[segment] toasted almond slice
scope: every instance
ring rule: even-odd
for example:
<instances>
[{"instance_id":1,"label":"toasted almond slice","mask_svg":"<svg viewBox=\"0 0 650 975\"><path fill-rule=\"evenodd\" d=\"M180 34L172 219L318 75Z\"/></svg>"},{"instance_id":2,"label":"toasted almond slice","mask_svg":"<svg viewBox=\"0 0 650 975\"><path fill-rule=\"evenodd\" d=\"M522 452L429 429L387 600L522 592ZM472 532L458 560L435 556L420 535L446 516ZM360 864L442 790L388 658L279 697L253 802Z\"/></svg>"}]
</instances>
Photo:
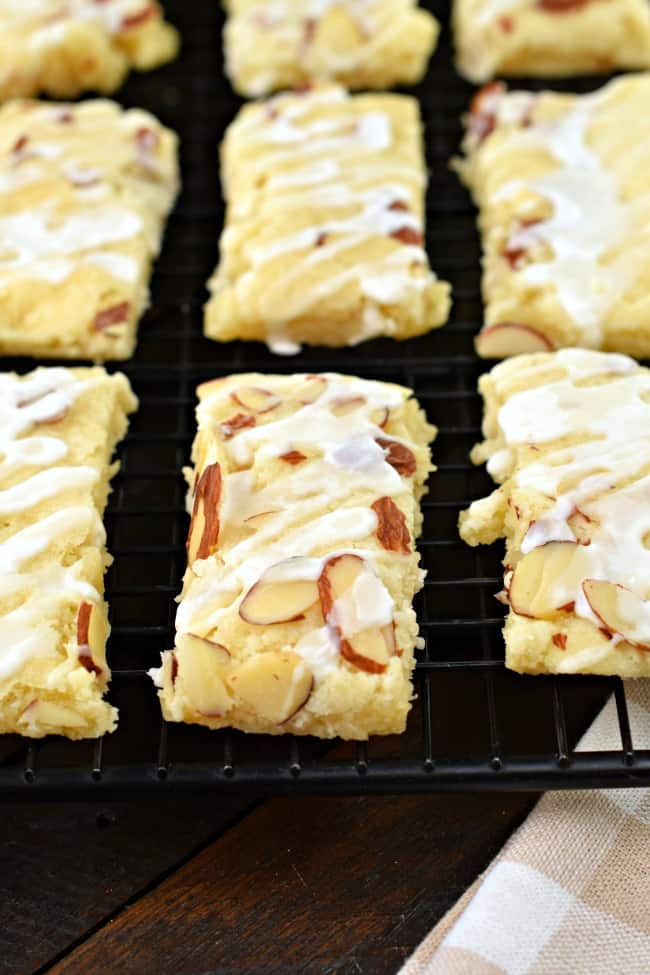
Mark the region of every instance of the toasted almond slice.
<instances>
[{"instance_id":1,"label":"toasted almond slice","mask_svg":"<svg viewBox=\"0 0 650 975\"><path fill-rule=\"evenodd\" d=\"M302 618L304 614L319 598L318 584L313 579L294 577L287 579L281 577L282 567L287 565L288 561L271 566L249 590L244 597L239 607L239 615L246 622L257 625L267 625L294 621Z\"/></svg>"},{"instance_id":2,"label":"toasted almond slice","mask_svg":"<svg viewBox=\"0 0 650 975\"><path fill-rule=\"evenodd\" d=\"M249 412L259 414L264 414L276 408L281 402L280 397L265 389L252 386L245 386L231 392L230 396L232 400Z\"/></svg>"},{"instance_id":3,"label":"toasted almond slice","mask_svg":"<svg viewBox=\"0 0 650 975\"><path fill-rule=\"evenodd\" d=\"M353 554L347 553L330 559L325 563L318 585L324 619L336 630L340 643L341 655L358 668L370 673L382 673L386 668L389 660L396 652L394 633L394 626L372 627L351 636L344 633L336 617L336 603L355 583L364 572L370 571L362 558Z\"/></svg>"},{"instance_id":4,"label":"toasted almond slice","mask_svg":"<svg viewBox=\"0 0 650 975\"><path fill-rule=\"evenodd\" d=\"M390 497L383 497L376 500L371 506L377 517L378 524L377 529L377 538L384 549L405 554L411 553L410 534L403 513Z\"/></svg>"},{"instance_id":5,"label":"toasted almond slice","mask_svg":"<svg viewBox=\"0 0 650 975\"><path fill-rule=\"evenodd\" d=\"M554 346L550 339L534 328L525 324L513 322L503 322L485 328L476 336L475 345L477 354L483 358L501 358L519 354L552 351Z\"/></svg>"},{"instance_id":6,"label":"toasted almond slice","mask_svg":"<svg viewBox=\"0 0 650 975\"><path fill-rule=\"evenodd\" d=\"M257 529L261 527L271 519L273 515L278 513L284 509L273 509L271 510L265 511L254 514L244 519L244 523L249 527Z\"/></svg>"},{"instance_id":7,"label":"toasted almond slice","mask_svg":"<svg viewBox=\"0 0 650 975\"><path fill-rule=\"evenodd\" d=\"M337 599L353 585L357 578L365 569L364 559L359 556L351 554L344 554L330 559L326 562L318 582L318 589L323 615L327 620Z\"/></svg>"},{"instance_id":8,"label":"toasted almond slice","mask_svg":"<svg viewBox=\"0 0 650 975\"><path fill-rule=\"evenodd\" d=\"M372 423L383 429L387 423L390 415L390 411L389 407L383 406L384 407L379 407L373 410L370 417Z\"/></svg>"},{"instance_id":9,"label":"toasted almond slice","mask_svg":"<svg viewBox=\"0 0 650 975\"><path fill-rule=\"evenodd\" d=\"M326 389L328 384L327 380L324 376L313 374L306 377L305 383L298 392L297 397L302 404L308 405L313 403L322 396Z\"/></svg>"},{"instance_id":10,"label":"toasted almond slice","mask_svg":"<svg viewBox=\"0 0 650 975\"><path fill-rule=\"evenodd\" d=\"M329 404L331 412L336 416L341 417L356 411L366 404L367 400L365 396L354 395L347 397L342 396L332 399Z\"/></svg>"},{"instance_id":11,"label":"toasted almond slice","mask_svg":"<svg viewBox=\"0 0 650 975\"><path fill-rule=\"evenodd\" d=\"M592 535L598 524L580 509L576 509L567 520L567 522L578 542L583 545L590 544Z\"/></svg>"},{"instance_id":12,"label":"toasted almond slice","mask_svg":"<svg viewBox=\"0 0 650 975\"><path fill-rule=\"evenodd\" d=\"M221 469L218 463L207 465L198 480L195 490L193 506L187 544L188 562L190 566L197 560L208 558L217 544L220 530L219 505L221 494Z\"/></svg>"},{"instance_id":13,"label":"toasted almond slice","mask_svg":"<svg viewBox=\"0 0 650 975\"><path fill-rule=\"evenodd\" d=\"M106 672L106 642L109 630L108 622L103 605L86 602L82 602L79 607L77 618L77 644L80 663L90 672L95 673L98 677Z\"/></svg>"},{"instance_id":14,"label":"toasted almond slice","mask_svg":"<svg viewBox=\"0 0 650 975\"><path fill-rule=\"evenodd\" d=\"M279 459L293 466L296 466L306 459L306 455L297 450L292 450L279 455Z\"/></svg>"},{"instance_id":15,"label":"toasted almond slice","mask_svg":"<svg viewBox=\"0 0 650 975\"><path fill-rule=\"evenodd\" d=\"M178 633L176 639L176 650L184 653L192 653L199 654L204 653L206 646L210 653L210 659L218 662L224 665L228 664L230 659L230 653L225 646L219 643L191 633Z\"/></svg>"},{"instance_id":16,"label":"toasted almond slice","mask_svg":"<svg viewBox=\"0 0 650 975\"><path fill-rule=\"evenodd\" d=\"M650 650L650 601L644 600L628 588L605 580L588 579L583 582L582 588L592 610L609 633L618 635L638 649Z\"/></svg>"},{"instance_id":17,"label":"toasted almond slice","mask_svg":"<svg viewBox=\"0 0 650 975\"><path fill-rule=\"evenodd\" d=\"M242 413L237 413L219 425L222 435L225 440L229 440L238 432L243 429L256 426L255 416Z\"/></svg>"},{"instance_id":18,"label":"toasted almond slice","mask_svg":"<svg viewBox=\"0 0 650 975\"><path fill-rule=\"evenodd\" d=\"M341 640L341 654L350 662L360 669L370 673L380 674L385 671L390 659L396 652L394 629L393 624L380 628L373 628L362 632L347 640Z\"/></svg>"},{"instance_id":19,"label":"toasted almond slice","mask_svg":"<svg viewBox=\"0 0 650 975\"><path fill-rule=\"evenodd\" d=\"M305 705L311 694L313 686L313 675L301 657L293 652L268 651L257 654L249 658L227 677L231 690L257 714L266 721L279 725L290 719Z\"/></svg>"},{"instance_id":20,"label":"toasted almond slice","mask_svg":"<svg viewBox=\"0 0 650 975\"><path fill-rule=\"evenodd\" d=\"M417 468L417 464L415 456L411 450L405 445L398 441L389 438L377 437L375 442L384 449L386 456L386 462L392 466L402 477L411 477L415 472Z\"/></svg>"},{"instance_id":21,"label":"toasted almond slice","mask_svg":"<svg viewBox=\"0 0 650 975\"><path fill-rule=\"evenodd\" d=\"M226 713L232 705L232 700L224 680L223 668L229 661L230 655L224 646L191 634L180 634L177 638L174 653L177 668L175 685L176 691L184 693L190 706L204 716L219 716Z\"/></svg>"},{"instance_id":22,"label":"toasted almond slice","mask_svg":"<svg viewBox=\"0 0 650 975\"><path fill-rule=\"evenodd\" d=\"M520 615L540 619L555 615L559 611L572 609L575 597L589 570L588 548L571 541L551 541L528 552L515 566L509 589L509 600L513 611Z\"/></svg>"}]
</instances>

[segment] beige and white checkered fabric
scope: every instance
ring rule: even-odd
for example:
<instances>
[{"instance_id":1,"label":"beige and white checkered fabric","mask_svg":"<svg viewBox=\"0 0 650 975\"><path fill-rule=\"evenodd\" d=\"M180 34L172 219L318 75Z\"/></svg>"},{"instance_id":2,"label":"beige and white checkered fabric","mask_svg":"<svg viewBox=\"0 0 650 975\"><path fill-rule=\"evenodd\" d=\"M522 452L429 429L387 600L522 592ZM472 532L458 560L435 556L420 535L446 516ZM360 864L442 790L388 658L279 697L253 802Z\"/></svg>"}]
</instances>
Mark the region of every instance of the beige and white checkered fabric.
<instances>
[{"instance_id":1,"label":"beige and white checkered fabric","mask_svg":"<svg viewBox=\"0 0 650 975\"><path fill-rule=\"evenodd\" d=\"M650 788L546 794L488 869L425 940L401 970L400 975L642 975L650 975ZM626 685L635 748L650 748L650 681L636 681ZM579 745L582 750L621 748L615 705L610 699Z\"/></svg>"}]
</instances>

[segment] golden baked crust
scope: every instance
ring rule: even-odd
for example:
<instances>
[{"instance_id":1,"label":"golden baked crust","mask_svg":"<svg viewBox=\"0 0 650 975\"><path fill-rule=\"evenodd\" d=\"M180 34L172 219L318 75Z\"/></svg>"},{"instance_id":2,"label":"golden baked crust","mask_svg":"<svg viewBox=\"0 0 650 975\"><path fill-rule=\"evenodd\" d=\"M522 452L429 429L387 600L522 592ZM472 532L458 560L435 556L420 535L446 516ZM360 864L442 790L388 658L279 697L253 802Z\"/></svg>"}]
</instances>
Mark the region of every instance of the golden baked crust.
<instances>
[{"instance_id":1,"label":"golden baked crust","mask_svg":"<svg viewBox=\"0 0 650 975\"><path fill-rule=\"evenodd\" d=\"M124 359L133 354L138 320L148 301L148 282L151 263L159 249L165 220L177 192L176 137L147 112L136 110L123 111L114 102L94 99L77 105L24 101L9 102L0 111L0 352L53 358Z\"/></svg>"},{"instance_id":2,"label":"golden baked crust","mask_svg":"<svg viewBox=\"0 0 650 975\"><path fill-rule=\"evenodd\" d=\"M504 601L511 607L505 626L506 666L521 672L618 674L623 677L650 676L650 391L650 372L626 356L576 349L565 349L553 354L522 355L497 365L478 383L485 400L484 442L475 448L472 458L477 463L487 460L489 473L501 485L491 496L474 502L460 518L461 536L471 545L488 544L503 536L506 540Z\"/></svg>"},{"instance_id":3,"label":"golden baked crust","mask_svg":"<svg viewBox=\"0 0 650 975\"><path fill-rule=\"evenodd\" d=\"M226 70L236 90L245 97L258 97L282 89L294 88L311 79L338 81L349 89L386 89L399 84L415 84L421 79L437 40L439 25L430 13L418 7L416 0L349 0L345 4L334 0L276 0L272 5L258 0L231 0L224 35Z\"/></svg>"},{"instance_id":4,"label":"golden baked crust","mask_svg":"<svg viewBox=\"0 0 650 975\"><path fill-rule=\"evenodd\" d=\"M2 416L2 459L0 466L0 559L2 578L0 597L0 733L15 732L34 738L56 733L71 738L94 737L114 729L117 713L102 697L111 676L104 650L109 629L102 577L111 560L105 548L106 538L101 518L109 492L109 481L118 466L110 463L114 448L127 429L127 416L138 404L123 374L109 375L102 369L49 369L38 369L23 377L6 373L0 375L0 412Z\"/></svg>"},{"instance_id":5,"label":"golden baked crust","mask_svg":"<svg viewBox=\"0 0 650 975\"><path fill-rule=\"evenodd\" d=\"M0 0L0 100L32 96L42 92L57 98L73 98L85 91L111 93L119 87L132 67L142 71L152 69L174 58L178 52L179 40L176 30L164 21L161 6L154 0L71 0L54 4L49 0Z\"/></svg>"},{"instance_id":6,"label":"golden baked crust","mask_svg":"<svg viewBox=\"0 0 650 975\"><path fill-rule=\"evenodd\" d=\"M239 339L266 341L275 352L297 351L300 343L334 346L352 345L381 334L406 339L445 323L449 309L449 285L434 278L423 245L425 171L418 106L414 99L397 95L350 95L336 85L318 85L302 94L279 95L265 102L245 106L227 132L222 151L222 175L227 207L226 227L221 239L221 262L209 284L212 296L205 313L205 335L220 341Z\"/></svg>"},{"instance_id":7,"label":"golden baked crust","mask_svg":"<svg viewBox=\"0 0 650 975\"><path fill-rule=\"evenodd\" d=\"M617 69L638 69L650 67L650 11L645 0L454 0L453 19L458 70L469 80L480 84L496 76L552 77L607 72Z\"/></svg>"},{"instance_id":8,"label":"golden baked crust","mask_svg":"<svg viewBox=\"0 0 650 975\"><path fill-rule=\"evenodd\" d=\"M585 346L642 357L650 354L650 245L647 230L650 214L650 73L620 77L593 94L581 96L551 93L506 92L496 83L483 90L474 101L464 146L467 157L458 166L478 205L483 247L483 294L486 305L485 325L476 342L479 355L492 358L523 352L546 351L565 346Z\"/></svg>"},{"instance_id":9,"label":"golden baked crust","mask_svg":"<svg viewBox=\"0 0 650 975\"><path fill-rule=\"evenodd\" d=\"M333 374L276 376L245 373L199 386L198 432L193 449L194 470L187 471L191 520L188 538L188 564L178 612L176 648L163 654L162 668L154 673L165 719L274 734L290 733L355 739L403 731L412 696L411 675L418 629L411 602L423 579L414 542L422 527L419 503L431 465L429 446L435 434L408 388Z\"/></svg>"}]
</instances>

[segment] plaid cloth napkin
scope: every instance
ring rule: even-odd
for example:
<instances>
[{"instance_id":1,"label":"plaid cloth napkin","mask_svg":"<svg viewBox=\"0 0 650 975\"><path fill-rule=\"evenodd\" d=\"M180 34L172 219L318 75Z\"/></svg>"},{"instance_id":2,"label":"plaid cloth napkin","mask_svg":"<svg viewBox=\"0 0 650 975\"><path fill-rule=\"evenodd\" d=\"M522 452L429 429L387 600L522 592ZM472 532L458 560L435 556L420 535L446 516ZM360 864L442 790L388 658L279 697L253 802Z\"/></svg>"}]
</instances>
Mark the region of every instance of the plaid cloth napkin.
<instances>
[{"instance_id":1,"label":"plaid cloth napkin","mask_svg":"<svg viewBox=\"0 0 650 975\"><path fill-rule=\"evenodd\" d=\"M618 975L650 975L650 788L546 793L490 866L429 935L403 967L399 975ZM650 748L650 681L629 681L625 687L635 748ZM578 745L581 750L621 748L614 699L610 699Z\"/></svg>"}]
</instances>

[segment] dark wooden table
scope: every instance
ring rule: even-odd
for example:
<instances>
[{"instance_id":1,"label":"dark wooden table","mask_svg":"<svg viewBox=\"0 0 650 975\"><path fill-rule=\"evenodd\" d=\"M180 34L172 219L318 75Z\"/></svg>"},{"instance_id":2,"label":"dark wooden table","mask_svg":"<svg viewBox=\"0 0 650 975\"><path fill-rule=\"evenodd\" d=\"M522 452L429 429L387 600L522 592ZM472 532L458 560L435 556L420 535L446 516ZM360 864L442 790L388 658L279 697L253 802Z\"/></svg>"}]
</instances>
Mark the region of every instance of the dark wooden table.
<instances>
[{"instance_id":1,"label":"dark wooden table","mask_svg":"<svg viewBox=\"0 0 650 975\"><path fill-rule=\"evenodd\" d=\"M271 799L259 802L238 799L116 803L102 807L94 803L4 804L1 813L2 853L0 861L0 972L4 975L111 975L118 971L126 975L322 975L391 975L490 860L535 801L533 796L512 794L445 794L407 797Z\"/></svg>"}]
</instances>

